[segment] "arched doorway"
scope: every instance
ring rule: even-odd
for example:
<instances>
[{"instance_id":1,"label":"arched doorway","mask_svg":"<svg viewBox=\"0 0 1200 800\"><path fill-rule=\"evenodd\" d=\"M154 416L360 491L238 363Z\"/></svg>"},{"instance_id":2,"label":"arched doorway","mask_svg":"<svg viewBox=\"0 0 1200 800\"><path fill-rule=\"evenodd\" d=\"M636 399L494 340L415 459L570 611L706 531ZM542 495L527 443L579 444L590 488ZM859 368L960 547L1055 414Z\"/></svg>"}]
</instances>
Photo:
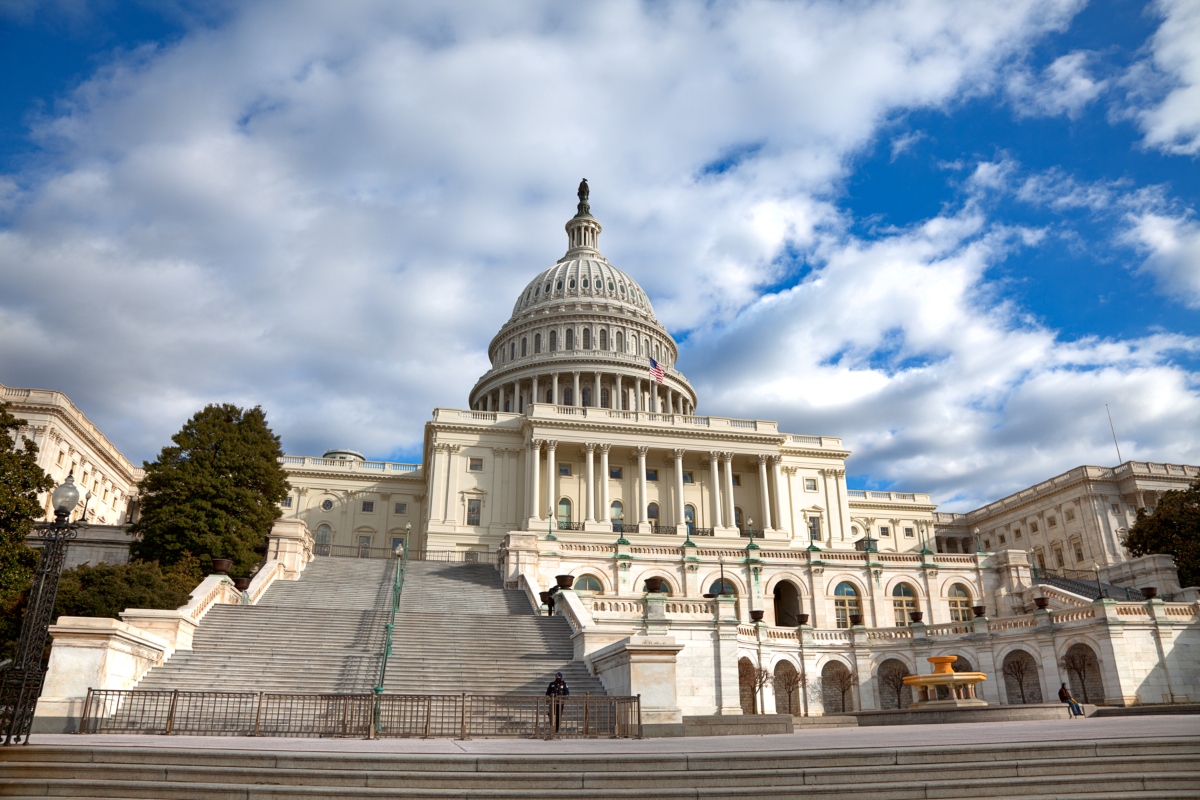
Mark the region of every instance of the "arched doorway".
<instances>
[{"instance_id":1,"label":"arched doorway","mask_svg":"<svg viewBox=\"0 0 1200 800\"><path fill-rule=\"evenodd\" d=\"M612 501L610 508L610 520L612 524L614 532L623 532L623 504L619 501Z\"/></svg>"},{"instance_id":2,"label":"arched doorway","mask_svg":"<svg viewBox=\"0 0 1200 800\"><path fill-rule=\"evenodd\" d=\"M739 688L740 702L743 714L751 715L757 713L756 692L756 668L749 658L742 657L738 663Z\"/></svg>"},{"instance_id":3,"label":"arched doorway","mask_svg":"<svg viewBox=\"0 0 1200 800\"><path fill-rule=\"evenodd\" d=\"M913 702L912 687L903 682L903 678L911 674L907 665L898 659L891 658L884 661L880 664L877 675L880 699L880 708L884 710L909 708Z\"/></svg>"},{"instance_id":4,"label":"arched doorway","mask_svg":"<svg viewBox=\"0 0 1200 800\"><path fill-rule=\"evenodd\" d=\"M971 661L966 657L960 654L956 654L956 660L951 664L953 672L974 672L975 670Z\"/></svg>"},{"instance_id":5,"label":"arched doorway","mask_svg":"<svg viewBox=\"0 0 1200 800\"><path fill-rule=\"evenodd\" d=\"M1039 704L1043 702L1037 665L1033 657L1027 651L1016 649L1007 654L1003 660L1001 670L1004 680L1005 690L1008 704Z\"/></svg>"},{"instance_id":6,"label":"arched doorway","mask_svg":"<svg viewBox=\"0 0 1200 800\"><path fill-rule=\"evenodd\" d=\"M803 688L801 675L793 664L785 660L776 665L774 672L775 713L780 714L799 715L802 710L802 696Z\"/></svg>"},{"instance_id":7,"label":"arched doorway","mask_svg":"<svg viewBox=\"0 0 1200 800\"><path fill-rule=\"evenodd\" d=\"M330 524L322 523L317 528L314 546L314 554L327 556L331 554L332 530Z\"/></svg>"},{"instance_id":8,"label":"arched doorway","mask_svg":"<svg viewBox=\"0 0 1200 800\"><path fill-rule=\"evenodd\" d=\"M854 710L853 688L857 683L852 673L842 662L834 660L826 663L822 670L821 677L821 694L826 714L837 714L849 712Z\"/></svg>"},{"instance_id":9,"label":"arched doorway","mask_svg":"<svg viewBox=\"0 0 1200 800\"><path fill-rule=\"evenodd\" d=\"M689 504L685 506L685 522L687 527L688 537L694 535L695 531L695 507Z\"/></svg>"},{"instance_id":10,"label":"arched doorway","mask_svg":"<svg viewBox=\"0 0 1200 800\"><path fill-rule=\"evenodd\" d=\"M571 517L572 507L571 500L567 498L563 498L558 502L557 515L558 526L560 530L569 530L572 519Z\"/></svg>"},{"instance_id":11,"label":"arched doorway","mask_svg":"<svg viewBox=\"0 0 1200 800\"><path fill-rule=\"evenodd\" d=\"M1104 703L1104 690L1097 656L1089 645L1081 643L1076 643L1070 647L1060 660L1059 667L1066 673L1072 694L1075 698L1086 703Z\"/></svg>"},{"instance_id":12,"label":"arched doorway","mask_svg":"<svg viewBox=\"0 0 1200 800\"><path fill-rule=\"evenodd\" d=\"M781 580L774 588L774 602L775 622L776 626L795 627L799 625L798 616L801 612L798 588L791 581Z\"/></svg>"}]
</instances>

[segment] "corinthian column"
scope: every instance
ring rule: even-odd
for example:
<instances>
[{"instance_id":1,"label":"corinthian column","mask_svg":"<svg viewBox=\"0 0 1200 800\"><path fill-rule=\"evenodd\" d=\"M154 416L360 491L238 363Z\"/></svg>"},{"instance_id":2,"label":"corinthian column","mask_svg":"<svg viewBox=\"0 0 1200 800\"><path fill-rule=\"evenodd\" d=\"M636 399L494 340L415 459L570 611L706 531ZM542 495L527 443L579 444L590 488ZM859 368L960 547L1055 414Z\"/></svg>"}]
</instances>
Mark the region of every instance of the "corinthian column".
<instances>
[{"instance_id":1,"label":"corinthian column","mask_svg":"<svg viewBox=\"0 0 1200 800\"><path fill-rule=\"evenodd\" d=\"M732 528L736 527L736 518L732 476L732 465L733 453L729 452L725 452L721 454L724 471L725 489L727 497L726 508L726 523L725 527Z\"/></svg>"},{"instance_id":2,"label":"corinthian column","mask_svg":"<svg viewBox=\"0 0 1200 800\"><path fill-rule=\"evenodd\" d=\"M555 457L555 452L557 444L557 440L546 440L548 480L548 518L552 520L555 518L555 508L557 501L557 471Z\"/></svg>"},{"instance_id":3,"label":"corinthian column","mask_svg":"<svg viewBox=\"0 0 1200 800\"><path fill-rule=\"evenodd\" d=\"M757 458L759 476L760 494L760 500L763 517L763 528L764 532L772 528L772 518L769 489L767 479L767 456L760 454Z\"/></svg>"},{"instance_id":4,"label":"corinthian column","mask_svg":"<svg viewBox=\"0 0 1200 800\"><path fill-rule=\"evenodd\" d=\"M540 452L542 440L531 439L528 446L528 481L529 485L528 512L527 516L532 520L536 521L540 520Z\"/></svg>"},{"instance_id":5,"label":"corinthian column","mask_svg":"<svg viewBox=\"0 0 1200 800\"><path fill-rule=\"evenodd\" d=\"M594 452L596 445L590 442L584 444L585 460L585 475L586 481L585 500L586 512L585 523L592 523L596 522L595 511L595 489Z\"/></svg>"},{"instance_id":6,"label":"corinthian column","mask_svg":"<svg viewBox=\"0 0 1200 800\"><path fill-rule=\"evenodd\" d=\"M711 470L711 487L710 491L712 503L712 514L711 527L716 528L724 527L720 469L720 453L716 451L708 451Z\"/></svg>"},{"instance_id":7,"label":"corinthian column","mask_svg":"<svg viewBox=\"0 0 1200 800\"><path fill-rule=\"evenodd\" d=\"M608 523L611 517L610 504L609 481L610 472L609 467L609 444L599 444L600 454L600 521Z\"/></svg>"},{"instance_id":8,"label":"corinthian column","mask_svg":"<svg viewBox=\"0 0 1200 800\"><path fill-rule=\"evenodd\" d=\"M685 516L684 489L683 474L683 466L682 462L685 451L682 449L673 449L676 496L676 513L675 524L678 526L686 523Z\"/></svg>"},{"instance_id":9,"label":"corinthian column","mask_svg":"<svg viewBox=\"0 0 1200 800\"><path fill-rule=\"evenodd\" d=\"M639 505L639 532L642 532L640 523L649 520L648 513L647 485L646 476L646 455L648 450L647 446L637 446L638 472L638 479L639 495L638 499Z\"/></svg>"}]
</instances>

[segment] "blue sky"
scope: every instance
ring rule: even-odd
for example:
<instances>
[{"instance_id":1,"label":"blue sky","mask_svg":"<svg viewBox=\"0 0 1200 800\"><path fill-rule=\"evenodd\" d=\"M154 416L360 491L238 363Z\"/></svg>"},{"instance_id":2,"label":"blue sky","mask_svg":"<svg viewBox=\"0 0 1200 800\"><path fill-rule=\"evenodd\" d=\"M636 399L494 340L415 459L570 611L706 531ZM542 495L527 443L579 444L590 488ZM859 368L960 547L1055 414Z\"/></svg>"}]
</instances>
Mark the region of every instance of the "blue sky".
<instances>
[{"instance_id":1,"label":"blue sky","mask_svg":"<svg viewBox=\"0 0 1200 800\"><path fill-rule=\"evenodd\" d=\"M347 445L379 458L419 459L421 427L433 405L459 405L486 364L486 346L528 279L561 255L576 182L587 175L607 257L642 283L662 320L683 344L679 365L701 393L701 412L778 419L788 431L841 435L852 450L850 485L929 491L948 509L968 508L1080 464L1115 462L1104 406L1111 405L1125 458L1200 464L1200 1L919 3L503 4L430 6L290 4L8 3L0 11L0 294L0 383L64 389L132 459L151 458L188 415L208 401L263 404L293 454ZM51 273L72 287L68 312L48 290Z\"/></svg>"}]
</instances>

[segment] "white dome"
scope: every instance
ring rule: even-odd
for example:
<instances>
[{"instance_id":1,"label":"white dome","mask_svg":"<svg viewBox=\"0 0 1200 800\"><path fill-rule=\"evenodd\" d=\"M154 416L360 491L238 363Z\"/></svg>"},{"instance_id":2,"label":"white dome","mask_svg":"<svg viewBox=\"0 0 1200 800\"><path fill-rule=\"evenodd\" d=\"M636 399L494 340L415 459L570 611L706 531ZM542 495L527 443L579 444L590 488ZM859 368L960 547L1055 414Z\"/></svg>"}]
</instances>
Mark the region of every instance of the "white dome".
<instances>
[{"instance_id":1,"label":"white dome","mask_svg":"<svg viewBox=\"0 0 1200 800\"><path fill-rule=\"evenodd\" d=\"M639 312L653 317L653 309L644 291L631 277L613 266L599 254L564 258L532 280L518 298L513 309L513 318L542 307L570 301L611 303L631 306Z\"/></svg>"}]
</instances>

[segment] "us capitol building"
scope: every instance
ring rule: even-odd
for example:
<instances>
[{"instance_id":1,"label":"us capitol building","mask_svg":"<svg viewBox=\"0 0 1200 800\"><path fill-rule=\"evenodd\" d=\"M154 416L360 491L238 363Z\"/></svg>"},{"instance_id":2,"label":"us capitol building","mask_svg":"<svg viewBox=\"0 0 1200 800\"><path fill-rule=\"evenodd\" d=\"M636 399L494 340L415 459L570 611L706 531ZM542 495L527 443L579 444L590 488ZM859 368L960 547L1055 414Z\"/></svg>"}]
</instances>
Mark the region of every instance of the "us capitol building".
<instances>
[{"instance_id":1,"label":"us capitol building","mask_svg":"<svg viewBox=\"0 0 1200 800\"><path fill-rule=\"evenodd\" d=\"M497 563L509 588L522 588L536 607L558 576L572 576L573 588L558 595L555 611L570 621L577 657L603 678L608 664L625 664L610 693L636 691L631 664L651 664L655 685L673 684L672 696L643 702L652 721L678 721L680 715L739 713L756 703L813 712L906 706L908 694L887 693L879 676L890 667L927 672L926 656L957 654L956 668L986 672L980 695L992 704L1053 701L1060 681L1072 681L1078 697L1119 705L1200 700L1200 624L1196 588L1181 588L1169 556L1131 559L1119 543L1140 507L1151 507L1160 492L1186 486L1200 475L1197 467L1129 462L1114 468L1082 467L969 514L939 514L927 494L848 490L845 479L848 451L839 437L780 432L776 421L700 416L697 392L676 366L678 347L637 282L599 252L600 223L590 214L586 182L582 183L577 214L566 223L568 251L520 291L511 314L489 345L490 368L472 388L466 408L437 408L425 428L423 465L373 462L350 450L332 450L320 457L284 457L293 491L284 503L285 516L311 533L316 554L385 556L408 539L410 549ZM779 697L779 680L748 700L745 674L754 668L821 678L824 690ZM1140 589L1152 586L1159 598L1144 602Z\"/></svg>"}]
</instances>

